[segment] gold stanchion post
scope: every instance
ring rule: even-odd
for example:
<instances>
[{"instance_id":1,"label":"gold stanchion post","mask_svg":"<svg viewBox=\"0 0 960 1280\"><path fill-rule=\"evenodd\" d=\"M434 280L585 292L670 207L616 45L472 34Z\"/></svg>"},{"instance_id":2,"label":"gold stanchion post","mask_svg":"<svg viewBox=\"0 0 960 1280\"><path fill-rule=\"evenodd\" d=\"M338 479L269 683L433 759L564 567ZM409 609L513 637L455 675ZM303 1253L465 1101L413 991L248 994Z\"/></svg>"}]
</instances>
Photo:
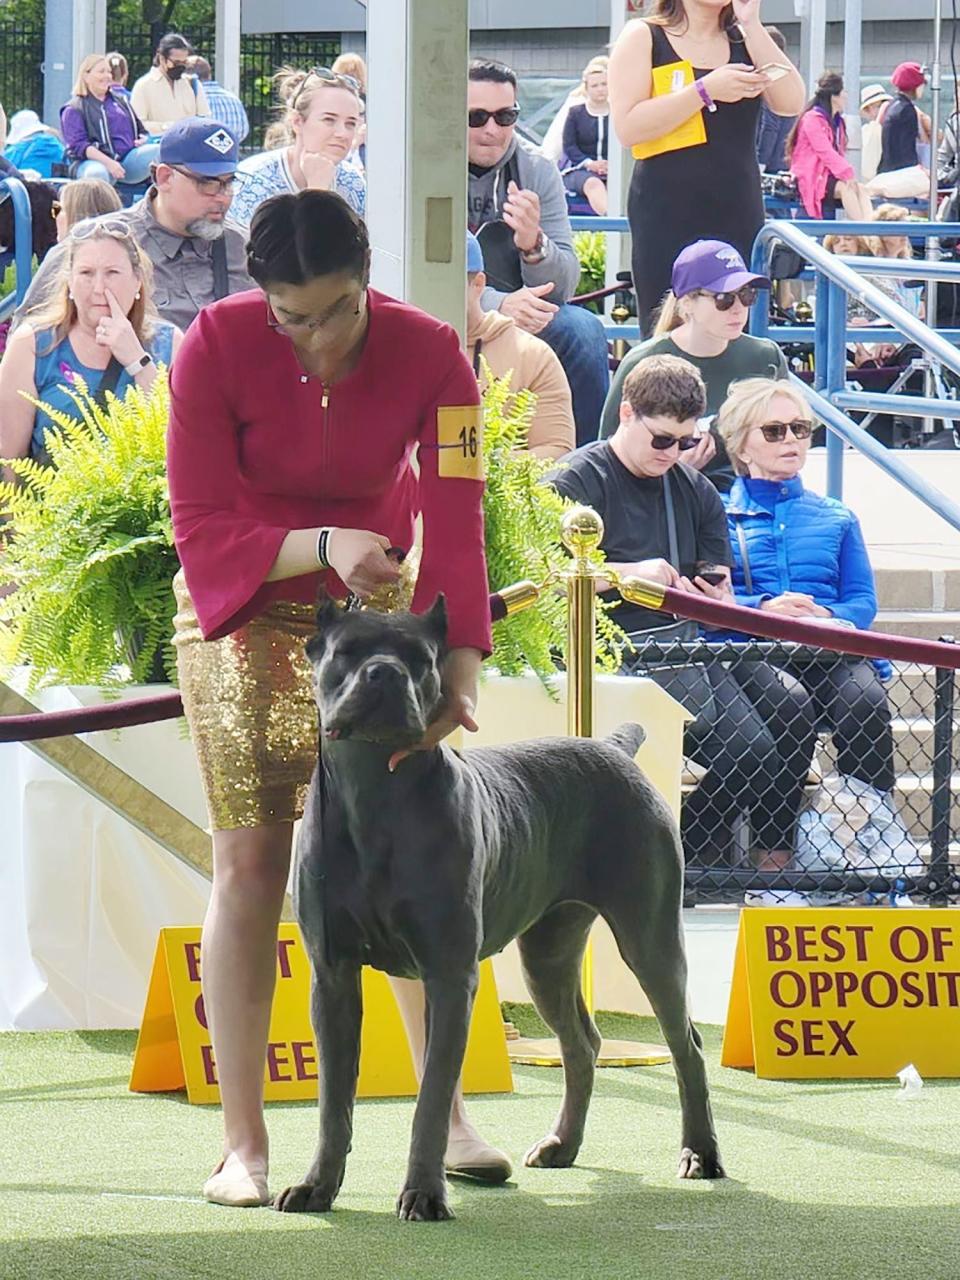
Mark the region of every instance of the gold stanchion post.
<instances>
[{"instance_id":1,"label":"gold stanchion post","mask_svg":"<svg viewBox=\"0 0 960 1280\"><path fill-rule=\"evenodd\" d=\"M570 737L593 737L595 644L595 595L597 578L602 576L593 558L602 541L604 528L601 516L590 507L576 506L566 511L561 526L561 537L573 560L565 575L568 610L566 667L567 673L567 730ZM669 1050L664 1046L636 1042L603 1040L597 1066L631 1066L660 1064L670 1060ZM561 1065L562 1061L556 1040L508 1039L508 1053L513 1062L536 1065ZM583 960L581 987L585 1005L591 1016L594 1011L593 944L588 940Z\"/></svg>"}]
</instances>

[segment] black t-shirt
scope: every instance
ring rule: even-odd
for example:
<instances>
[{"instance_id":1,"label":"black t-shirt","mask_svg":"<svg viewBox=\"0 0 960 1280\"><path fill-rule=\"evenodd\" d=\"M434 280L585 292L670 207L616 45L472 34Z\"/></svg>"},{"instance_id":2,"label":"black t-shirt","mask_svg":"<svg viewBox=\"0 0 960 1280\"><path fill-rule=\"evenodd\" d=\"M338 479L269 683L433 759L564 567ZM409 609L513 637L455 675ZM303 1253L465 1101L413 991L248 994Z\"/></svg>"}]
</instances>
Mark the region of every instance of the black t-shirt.
<instances>
[{"instance_id":1,"label":"black t-shirt","mask_svg":"<svg viewBox=\"0 0 960 1280\"><path fill-rule=\"evenodd\" d=\"M663 486L666 479L670 486L677 536L677 568L687 574L698 560L730 567L732 560L725 512L719 495L709 480L698 471L677 462L665 477L637 477L624 466L607 440L601 440L583 446L563 459L565 465L548 476L549 483L562 495L592 507L604 520L604 536L601 547L610 563L629 563L652 558L670 559L670 546ZM614 611L615 620L628 632L672 623L671 616L624 602ZM619 599L617 591L604 598Z\"/></svg>"},{"instance_id":2,"label":"black t-shirt","mask_svg":"<svg viewBox=\"0 0 960 1280\"><path fill-rule=\"evenodd\" d=\"M884 173L913 166L918 163L917 146L919 131L919 120L916 106L913 100L899 93L897 97L887 108L882 121L882 154L877 173Z\"/></svg>"}]
</instances>

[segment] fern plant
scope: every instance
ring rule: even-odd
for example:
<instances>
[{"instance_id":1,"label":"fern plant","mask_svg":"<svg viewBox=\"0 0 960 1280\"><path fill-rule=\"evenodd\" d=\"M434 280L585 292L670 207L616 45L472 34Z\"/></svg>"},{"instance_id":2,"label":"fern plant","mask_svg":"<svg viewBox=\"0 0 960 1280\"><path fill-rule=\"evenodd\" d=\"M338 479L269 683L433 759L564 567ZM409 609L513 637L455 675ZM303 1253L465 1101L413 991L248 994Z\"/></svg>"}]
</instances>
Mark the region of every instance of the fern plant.
<instances>
[{"instance_id":1,"label":"fern plant","mask_svg":"<svg viewBox=\"0 0 960 1280\"><path fill-rule=\"evenodd\" d=\"M580 264L581 273L576 291L577 295L593 292L604 287L606 266L606 239L604 233L589 231L575 232L573 239L574 248ZM584 304L587 308L599 313L600 307L596 302Z\"/></svg>"},{"instance_id":2,"label":"fern plant","mask_svg":"<svg viewBox=\"0 0 960 1280\"><path fill-rule=\"evenodd\" d=\"M57 428L46 435L52 466L20 458L6 464L20 483L0 485L0 510L9 516L11 530L3 558L3 577L17 588L0 601L0 665L29 662L30 688L67 683L111 685L149 680L160 661L168 675L175 669L171 643L174 608L172 580L179 566L173 542L165 470L165 435L169 402L165 375L159 374L148 395L131 386L123 400L108 395L106 408L99 407L81 384L73 393L77 417L46 408Z\"/></svg>"},{"instance_id":3,"label":"fern plant","mask_svg":"<svg viewBox=\"0 0 960 1280\"><path fill-rule=\"evenodd\" d=\"M509 374L497 380L484 361L485 376L483 453L486 475L484 506L488 575L493 590L528 578L538 585L569 567L570 559L559 537L562 515L573 504L541 481L558 464L538 459L524 449L537 397L529 390L511 393ZM494 624L492 665L504 676L516 676L532 670L554 696L548 682L556 673L555 658L564 651L566 640L566 602L562 591L547 589L534 606ZM597 670L615 672L621 665L623 650L630 642L608 612L610 606L598 599L596 615Z\"/></svg>"}]
</instances>

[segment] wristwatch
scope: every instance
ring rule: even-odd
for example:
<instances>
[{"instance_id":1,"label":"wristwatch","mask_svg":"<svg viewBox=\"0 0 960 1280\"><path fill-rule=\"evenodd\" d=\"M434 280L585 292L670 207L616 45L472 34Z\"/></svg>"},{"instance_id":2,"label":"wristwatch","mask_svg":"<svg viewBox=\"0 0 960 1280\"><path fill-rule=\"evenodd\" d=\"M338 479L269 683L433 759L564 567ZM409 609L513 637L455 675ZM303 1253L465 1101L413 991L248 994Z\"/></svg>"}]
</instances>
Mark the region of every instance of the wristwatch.
<instances>
[{"instance_id":1,"label":"wristwatch","mask_svg":"<svg viewBox=\"0 0 960 1280\"><path fill-rule=\"evenodd\" d=\"M124 370L129 376L134 377L147 366L152 363L152 356L145 352L133 362L124 366Z\"/></svg>"},{"instance_id":2,"label":"wristwatch","mask_svg":"<svg viewBox=\"0 0 960 1280\"><path fill-rule=\"evenodd\" d=\"M520 250L520 256L523 262L528 265L535 265L541 263L545 258L548 241L546 236L541 227L538 232L537 240L534 246L531 250Z\"/></svg>"}]
</instances>

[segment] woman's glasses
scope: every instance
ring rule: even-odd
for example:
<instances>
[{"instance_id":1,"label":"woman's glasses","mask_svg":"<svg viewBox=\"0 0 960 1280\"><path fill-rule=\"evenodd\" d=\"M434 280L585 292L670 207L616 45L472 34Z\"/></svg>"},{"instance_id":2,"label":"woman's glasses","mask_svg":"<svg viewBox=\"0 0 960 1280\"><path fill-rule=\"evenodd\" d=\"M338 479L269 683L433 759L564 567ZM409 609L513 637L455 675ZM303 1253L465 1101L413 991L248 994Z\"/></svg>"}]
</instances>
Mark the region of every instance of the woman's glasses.
<instances>
[{"instance_id":1,"label":"woman's glasses","mask_svg":"<svg viewBox=\"0 0 960 1280\"><path fill-rule=\"evenodd\" d=\"M736 291L711 293L703 290L699 291L700 296L708 297L712 299L717 310L723 312L730 310L738 299L746 307L750 307L756 302L759 291L755 286L746 285Z\"/></svg>"},{"instance_id":2,"label":"woman's glasses","mask_svg":"<svg viewBox=\"0 0 960 1280\"><path fill-rule=\"evenodd\" d=\"M299 89L290 102L291 109L296 110L299 101L307 88L311 78L318 79L323 82L346 88L360 96L361 88L359 81L351 75L343 73L338 73L329 68L313 66L309 71Z\"/></svg>"},{"instance_id":3,"label":"woman's glasses","mask_svg":"<svg viewBox=\"0 0 960 1280\"><path fill-rule=\"evenodd\" d=\"M343 299L324 315L315 318L305 317L298 319L286 319L281 321L276 314L272 303L268 299L267 323L272 329L289 337L294 337L313 332L331 323L335 324L359 315L361 310L361 300L357 299L354 308L348 304L353 300Z\"/></svg>"},{"instance_id":4,"label":"woman's glasses","mask_svg":"<svg viewBox=\"0 0 960 1280\"><path fill-rule=\"evenodd\" d=\"M652 430L643 419L638 419L651 436L651 445L654 450L665 451L676 445L682 453L694 448L700 443L700 436L695 434L679 437L666 433L657 433Z\"/></svg>"},{"instance_id":5,"label":"woman's glasses","mask_svg":"<svg viewBox=\"0 0 960 1280\"><path fill-rule=\"evenodd\" d=\"M766 423L759 427L765 440L770 443L783 442L789 429L797 440L806 440L812 435L813 425L810 421L796 420L788 423Z\"/></svg>"},{"instance_id":6,"label":"woman's glasses","mask_svg":"<svg viewBox=\"0 0 960 1280\"><path fill-rule=\"evenodd\" d=\"M471 129L483 128L492 117L498 126L507 127L515 124L519 118L520 112L519 106L515 106L492 111L481 109L471 109L468 113L468 124Z\"/></svg>"}]
</instances>

